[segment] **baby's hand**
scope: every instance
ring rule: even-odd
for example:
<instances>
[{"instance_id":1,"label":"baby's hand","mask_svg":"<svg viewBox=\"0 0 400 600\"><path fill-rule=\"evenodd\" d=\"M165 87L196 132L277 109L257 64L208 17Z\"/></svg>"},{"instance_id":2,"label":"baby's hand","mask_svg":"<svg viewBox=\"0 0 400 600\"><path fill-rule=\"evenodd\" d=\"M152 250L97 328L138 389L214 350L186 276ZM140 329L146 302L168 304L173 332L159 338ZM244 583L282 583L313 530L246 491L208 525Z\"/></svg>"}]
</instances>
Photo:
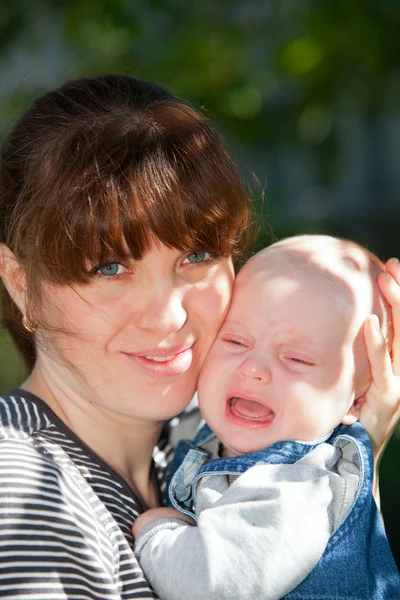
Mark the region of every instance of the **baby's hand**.
<instances>
[{"instance_id":1,"label":"baby's hand","mask_svg":"<svg viewBox=\"0 0 400 600\"><path fill-rule=\"evenodd\" d=\"M387 350L385 342L380 331L376 317L369 317L366 322L365 329L365 339L373 380L372 384L367 392L365 402L361 409L360 421L368 433L372 443L376 465L377 465L385 447L400 418L400 264L398 260L393 258L386 262L386 272L379 275L378 282L382 292L391 307L394 336L392 347L392 360Z\"/></svg>"},{"instance_id":2,"label":"baby's hand","mask_svg":"<svg viewBox=\"0 0 400 600\"><path fill-rule=\"evenodd\" d=\"M174 508L164 507L150 509L144 513L138 516L135 520L132 527L132 532L134 539L138 536L140 532L146 525L154 520L165 518L178 518L187 521L190 526L194 524L192 520L187 516L182 514Z\"/></svg>"}]
</instances>

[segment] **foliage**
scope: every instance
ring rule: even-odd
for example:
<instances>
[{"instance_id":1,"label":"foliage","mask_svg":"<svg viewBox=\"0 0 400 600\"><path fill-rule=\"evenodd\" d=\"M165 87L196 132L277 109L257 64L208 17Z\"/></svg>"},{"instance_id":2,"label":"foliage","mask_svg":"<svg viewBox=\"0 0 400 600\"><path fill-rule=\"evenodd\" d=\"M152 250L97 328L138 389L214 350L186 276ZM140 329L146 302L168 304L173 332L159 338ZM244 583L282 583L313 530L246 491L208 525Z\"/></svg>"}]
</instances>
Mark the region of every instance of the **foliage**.
<instances>
[{"instance_id":1,"label":"foliage","mask_svg":"<svg viewBox=\"0 0 400 600\"><path fill-rule=\"evenodd\" d=\"M182 0L106 0L102 2L42 0L36 3L20 0L3 4L0 10L0 49L6 53L13 44L24 44L34 49L43 45L54 30L58 29L70 54L74 72L60 73L61 78L101 71L124 70L159 81L177 93L206 108L232 132L253 142L257 139L267 143L276 127L291 139L300 132L311 143L319 143L329 132L330 115L337 106L357 105L370 114L382 110L398 110L394 92L399 90L398 64L400 12L397 0L347 2L343 0L272 0L268 2L232 0L186 2Z\"/></svg>"}]
</instances>

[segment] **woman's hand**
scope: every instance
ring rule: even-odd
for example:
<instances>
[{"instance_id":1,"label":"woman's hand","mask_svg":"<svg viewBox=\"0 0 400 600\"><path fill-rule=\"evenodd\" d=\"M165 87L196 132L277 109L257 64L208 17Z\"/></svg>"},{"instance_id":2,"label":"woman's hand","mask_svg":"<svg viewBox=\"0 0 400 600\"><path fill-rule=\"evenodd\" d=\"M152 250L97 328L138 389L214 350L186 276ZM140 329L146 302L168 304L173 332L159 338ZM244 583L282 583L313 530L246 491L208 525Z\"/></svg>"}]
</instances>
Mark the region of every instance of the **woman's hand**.
<instances>
[{"instance_id":1,"label":"woman's hand","mask_svg":"<svg viewBox=\"0 0 400 600\"><path fill-rule=\"evenodd\" d=\"M378 280L379 287L392 309L392 318L394 333L394 337L392 345L392 360L380 330L377 316L370 316L365 323L365 339L372 375L373 381L366 395L364 403L361 408L360 421L370 436L375 459L376 472L384 450L395 428L400 416L400 264L397 259L391 258L386 262L386 272L379 275ZM374 487L374 495L379 506L378 480L376 476Z\"/></svg>"},{"instance_id":2,"label":"woman's hand","mask_svg":"<svg viewBox=\"0 0 400 600\"><path fill-rule=\"evenodd\" d=\"M147 510L146 512L138 516L135 520L132 527L132 532L134 539L138 536L141 530L149 523L153 521L158 519L169 518L175 518L187 521L190 526L194 524L192 520L187 516L181 513L174 508L164 507L160 507Z\"/></svg>"}]
</instances>

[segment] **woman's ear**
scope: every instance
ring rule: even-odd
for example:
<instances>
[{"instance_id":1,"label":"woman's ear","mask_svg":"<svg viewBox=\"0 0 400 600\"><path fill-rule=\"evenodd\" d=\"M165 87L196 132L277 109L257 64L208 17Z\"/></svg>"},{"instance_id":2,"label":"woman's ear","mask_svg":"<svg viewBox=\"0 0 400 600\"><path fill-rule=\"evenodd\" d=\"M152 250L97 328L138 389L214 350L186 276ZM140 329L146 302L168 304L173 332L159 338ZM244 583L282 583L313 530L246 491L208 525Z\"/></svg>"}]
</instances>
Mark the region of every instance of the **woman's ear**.
<instances>
[{"instance_id":1,"label":"woman's ear","mask_svg":"<svg viewBox=\"0 0 400 600\"><path fill-rule=\"evenodd\" d=\"M18 261L12 251L5 244L0 244L0 275L7 290L13 300L23 315L26 315L26 301L27 295L26 274L25 270Z\"/></svg>"},{"instance_id":2,"label":"woman's ear","mask_svg":"<svg viewBox=\"0 0 400 600\"><path fill-rule=\"evenodd\" d=\"M364 394L355 399L353 404L343 418L341 423L345 425L351 425L358 421L361 412L361 408L365 401L365 394Z\"/></svg>"}]
</instances>

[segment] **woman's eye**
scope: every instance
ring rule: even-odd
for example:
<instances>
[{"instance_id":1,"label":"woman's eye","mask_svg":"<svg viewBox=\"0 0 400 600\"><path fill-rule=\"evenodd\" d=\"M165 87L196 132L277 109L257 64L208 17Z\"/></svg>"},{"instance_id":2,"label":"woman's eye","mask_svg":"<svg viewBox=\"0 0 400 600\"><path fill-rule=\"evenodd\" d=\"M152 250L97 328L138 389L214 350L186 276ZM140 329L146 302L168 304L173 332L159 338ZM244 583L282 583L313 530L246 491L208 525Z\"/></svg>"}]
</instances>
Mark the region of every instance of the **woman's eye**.
<instances>
[{"instance_id":1,"label":"woman's eye","mask_svg":"<svg viewBox=\"0 0 400 600\"><path fill-rule=\"evenodd\" d=\"M208 252L198 251L200 252L193 252L186 257L182 264L188 263L191 264L197 264L207 262L212 260L217 257L216 256L215 254L212 254Z\"/></svg>"},{"instance_id":2,"label":"woman's eye","mask_svg":"<svg viewBox=\"0 0 400 600\"><path fill-rule=\"evenodd\" d=\"M118 275L122 273L124 267L119 263L115 262L110 262L100 267L96 270L96 274L101 275L99 276L112 277Z\"/></svg>"}]
</instances>

